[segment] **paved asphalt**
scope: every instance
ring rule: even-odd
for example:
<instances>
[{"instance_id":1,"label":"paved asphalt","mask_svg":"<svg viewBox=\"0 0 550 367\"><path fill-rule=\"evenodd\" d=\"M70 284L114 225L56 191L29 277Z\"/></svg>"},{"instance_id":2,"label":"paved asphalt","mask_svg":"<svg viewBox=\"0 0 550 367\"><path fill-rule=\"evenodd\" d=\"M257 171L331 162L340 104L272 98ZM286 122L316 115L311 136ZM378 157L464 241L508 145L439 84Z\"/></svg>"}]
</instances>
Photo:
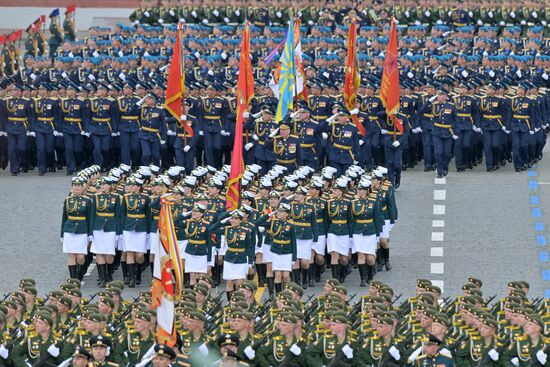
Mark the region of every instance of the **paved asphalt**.
<instances>
[{"instance_id":1,"label":"paved asphalt","mask_svg":"<svg viewBox=\"0 0 550 367\"><path fill-rule=\"evenodd\" d=\"M469 172L457 173L453 168L445 180L435 180L434 173L424 173L419 166L403 173L402 185L396 194L399 211L399 220L391 235L391 258L393 270L378 273L376 277L392 286L397 294L404 293L404 297L413 295L416 278L425 278L433 280L444 289L444 296L457 296L461 286L470 275L483 279L484 296L504 295L507 281L523 279L531 284L530 297L550 296L550 267L548 261L546 230L550 224L550 214L544 213L550 202L550 155L547 151L545 159L527 172L515 173L510 164L496 172L486 173L483 165ZM62 202L69 188L69 178L62 172L41 177L34 172L11 178L8 172L0 172L0 270L2 274L0 285L0 296L16 288L20 278L31 277L37 279L39 296L55 288L69 276L59 237ZM345 284L351 294L358 292L359 297L365 290L360 287L356 269ZM97 273L94 269L83 287L84 296L99 291L95 283ZM124 290L128 297L147 287L143 285L131 292ZM307 290L321 290L319 286Z\"/></svg>"}]
</instances>

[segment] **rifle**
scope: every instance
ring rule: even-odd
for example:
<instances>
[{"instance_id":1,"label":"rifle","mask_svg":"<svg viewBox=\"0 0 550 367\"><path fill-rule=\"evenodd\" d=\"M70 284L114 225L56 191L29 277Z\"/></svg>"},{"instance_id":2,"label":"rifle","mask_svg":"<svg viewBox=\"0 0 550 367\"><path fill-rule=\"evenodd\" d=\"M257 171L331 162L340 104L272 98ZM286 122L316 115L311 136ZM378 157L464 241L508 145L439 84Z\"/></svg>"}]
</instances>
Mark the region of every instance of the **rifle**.
<instances>
[{"instance_id":1,"label":"rifle","mask_svg":"<svg viewBox=\"0 0 550 367\"><path fill-rule=\"evenodd\" d=\"M489 298L486 302L487 308L488 306L497 296L498 295L493 295L493 296Z\"/></svg>"},{"instance_id":2,"label":"rifle","mask_svg":"<svg viewBox=\"0 0 550 367\"><path fill-rule=\"evenodd\" d=\"M8 292L8 293L4 295L4 297L0 302L1 303L5 301L9 296L10 298L11 292Z\"/></svg>"},{"instance_id":3,"label":"rifle","mask_svg":"<svg viewBox=\"0 0 550 367\"><path fill-rule=\"evenodd\" d=\"M402 293L394 299L391 303L393 306L403 295L403 293Z\"/></svg>"},{"instance_id":4,"label":"rifle","mask_svg":"<svg viewBox=\"0 0 550 367\"><path fill-rule=\"evenodd\" d=\"M508 335L503 342L504 343L500 346L496 348L497 353L502 353L508 346L511 340L510 336ZM491 359L489 355L488 354L475 366L478 367L485 367L489 363Z\"/></svg>"},{"instance_id":5,"label":"rifle","mask_svg":"<svg viewBox=\"0 0 550 367\"><path fill-rule=\"evenodd\" d=\"M340 349L338 352L331 362L327 367L336 367L343 363L342 361L344 354ZM367 336L367 333L362 333L350 346L354 351L356 347L357 347L361 345L363 341Z\"/></svg>"},{"instance_id":6,"label":"rifle","mask_svg":"<svg viewBox=\"0 0 550 367\"><path fill-rule=\"evenodd\" d=\"M130 314L134 304L135 304L141 299L138 295L122 314L118 316L116 322L114 322L109 325L108 325L107 329L111 332L112 332L116 331L121 324L123 324L128 315ZM91 297L90 302L92 298Z\"/></svg>"}]
</instances>

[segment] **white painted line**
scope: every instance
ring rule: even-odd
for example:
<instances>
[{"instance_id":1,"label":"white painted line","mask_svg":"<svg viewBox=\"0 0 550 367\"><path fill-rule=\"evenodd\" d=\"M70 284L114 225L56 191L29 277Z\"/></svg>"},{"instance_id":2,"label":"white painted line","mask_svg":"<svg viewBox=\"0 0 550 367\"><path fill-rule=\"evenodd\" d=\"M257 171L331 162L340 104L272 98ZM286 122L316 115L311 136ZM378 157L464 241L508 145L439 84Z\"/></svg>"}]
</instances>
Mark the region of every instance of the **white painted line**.
<instances>
[{"instance_id":1,"label":"white painted line","mask_svg":"<svg viewBox=\"0 0 550 367\"><path fill-rule=\"evenodd\" d=\"M432 232L431 237L431 241L440 242L444 241L444 232Z\"/></svg>"},{"instance_id":2,"label":"white painted line","mask_svg":"<svg viewBox=\"0 0 550 367\"><path fill-rule=\"evenodd\" d=\"M437 176L434 180L434 184L438 185L442 185L446 184L446 179L445 177L441 178L437 178Z\"/></svg>"},{"instance_id":3,"label":"white painted line","mask_svg":"<svg viewBox=\"0 0 550 367\"><path fill-rule=\"evenodd\" d=\"M542 185L550 185L550 182L539 182L541 181L537 182L537 184Z\"/></svg>"},{"instance_id":4,"label":"white painted line","mask_svg":"<svg viewBox=\"0 0 550 367\"><path fill-rule=\"evenodd\" d=\"M444 252L444 251L443 247L431 247L430 252L430 256L435 257L442 257Z\"/></svg>"},{"instance_id":5,"label":"white painted line","mask_svg":"<svg viewBox=\"0 0 550 367\"><path fill-rule=\"evenodd\" d=\"M433 214L436 215L445 215L445 205L433 205Z\"/></svg>"},{"instance_id":6,"label":"white painted line","mask_svg":"<svg viewBox=\"0 0 550 367\"><path fill-rule=\"evenodd\" d=\"M443 274L444 272L444 263L431 263L431 273L434 274Z\"/></svg>"},{"instance_id":7,"label":"white painted line","mask_svg":"<svg viewBox=\"0 0 550 367\"><path fill-rule=\"evenodd\" d=\"M439 287L441 290L443 294L444 291L444 281L442 280L431 280L432 284L433 285Z\"/></svg>"},{"instance_id":8,"label":"white painted line","mask_svg":"<svg viewBox=\"0 0 550 367\"><path fill-rule=\"evenodd\" d=\"M96 267L96 265L97 264L93 263L91 264L90 264L87 271L84 276L90 276L93 271Z\"/></svg>"},{"instance_id":9,"label":"white painted line","mask_svg":"<svg viewBox=\"0 0 550 367\"><path fill-rule=\"evenodd\" d=\"M434 190L434 200L438 201L442 201L446 200L446 190Z\"/></svg>"},{"instance_id":10,"label":"white painted line","mask_svg":"<svg viewBox=\"0 0 550 367\"><path fill-rule=\"evenodd\" d=\"M432 227L444 227L445 225L445 221L443 220L433 220L432 223Z\"/></svg>"}]
</instances>

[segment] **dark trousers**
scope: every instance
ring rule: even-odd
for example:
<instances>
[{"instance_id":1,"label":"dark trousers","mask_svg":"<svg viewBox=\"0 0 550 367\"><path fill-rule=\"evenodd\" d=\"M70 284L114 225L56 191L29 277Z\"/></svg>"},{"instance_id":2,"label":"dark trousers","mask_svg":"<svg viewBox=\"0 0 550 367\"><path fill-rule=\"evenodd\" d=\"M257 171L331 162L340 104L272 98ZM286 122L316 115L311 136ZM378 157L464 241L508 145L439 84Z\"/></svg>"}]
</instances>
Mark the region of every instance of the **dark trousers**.
<instances>
[{"instance_id":1,"label":"dark trousers","mask_svg":"<svg viewBox=\"0 0 550 367\"><path fill-rule=\"evenodd\" d=\"M483 146L486 164L486 166L488 169L493 167L500 162L501 146L501 131L497 130L483 130Z\"/></svg>"},{"instance_id":2,"label":"dark trousers","mask_svg":"<svg viewBox=\"0 0 550 367\"><path fill-rule=\"evenodd\" d=\"M336 176L339 176L344 174L347 169L351 166L351 163L346 164L337 162L330 160L329 161L329 166L334 167L336 170L337 168Z\"/></svg>"},{"instance_id":3,"label":"dark trousers","mask_svg":"<svg viewBox=\"0 0 550 367\"><path fill-rule=\"evenodd\" d=\"M45 133L35 132L36 136L37 165L38 167L39 173L44 173L48 167L48 166L52 164L52 161L54 149L54 137L53 133Z\"/></svg>"},{"instance_id":4,"label":"dark trousers","mask_svg":"<svg viewBox=\"0 0 550 367\"><path fill-rule=\"evenodd\" d=\"M442 138L437 136L433 136L434 152L435 159L436 163L437 173L442 174L446 171L448 171L448 165L450 161L451 157L452 138L450 137L446 138Z\"/></svg>"},{"instance_id":5,"label":"dark trousers","mask_svg":"<svg viewBox=\"0 0 550 367\"><path fill-rule=\"evenodd\" d=\"M93 150L93 156L94 164L101 166L103 166L106 159L108 160L110 155L111 143L111 135L98 135L92 134Z\"/></svg>"},{"instance_id":6,"label":"dark trousers","mask_svg":"<svg viewBox=\"0 0 550 367\"><path fill-rule=\"evenodd\" d=\"M65 158L67 167L67 171L71 172L75 171L82 158L83 150L83 140L81 135L76 135L64 133L63 136L65 148Z\"/></svg>"},{"instance_id":7,"label":"dark trousers","mask_svg":"<svg viewBox=\"0 0 550 367\"><path fill-rule=\"evenodd\" d=\"M455 161L457 169L462 169L467 167L472 164L473 156L473 130L458 130L456 132L459 138L455 142Z\"/></svg>"},{"instance_id":8,"label":"dark trousers","mask_svg":"<svg viewBox=\"0 0 550 367\"><path fill-rule=\"evenodd\" d=\"M434 160L433 159L434 144L434 140L430 130L425 130L422 134L423 149L424 163L424 167L427 168L431 168L433 165Z\"/></svg>"},{"instance_id":9,"label":"dark trousers","mask_svg":"<svg viewBox=\"0 0 550 367\"><path fill-rule=\"evenodd\" d=\"M386 144L384 145L385 155L385 165L388 170L388 177L391 182L395 183L396 179L400 179L401 175L402 161L403 150L402 146L397 147L389 146Z\"/></svg>"},{"instance_id":10,"label":"dark trousers","mask_svg":"<svg viewBox=\"0 0 550 367\"><path fill-rule=\"evenodd\" d=\"M529 145L531 139L532 141L532 136L527 132L516 131L512 131L512 150L514 166L516 168L521 168L529 162Z\"/></svg>"},{"instance_id":11,"label":"dark trousers","mask_svg":"<svg viewBox=\"0 0 550 367\"><path fill-rule=\"evenodd\" d=\"M142 150L141 163L143 165L150 165L151 163L158 166L160 165L160 141L151 141L140 139L141 152Z\"/></svg>"},{"instance_id":12,"label":"dark trousers","mask_svg":"<svg viewBox=\"0 0 550 367\"><path fill-rule=\"evenodd\" d=\"M11 173L18 173L20 166L25 166L26 146L26 134L14 134L8 133L8 153L10 168Z\"/></svg>"},{"instance_id":13,"label":"dark trousers","mask_svg":"<svg viewBox=\"0 0 550 367\"><path fill-rule=\"evenodd\" d=\"M194 169L195 165L195 160L196 150L194 147L190 148L188 152L183 152L183 148L175 147L175 153L176 165L184 167L187 174L189 174Z\"/></svg>"},{"instance_id":14,"label":"dark trousers","mask_svg":"<svg viewBox=\"0 0 550 367\"><path fill-rule=\"evenodd\" d=\"M132 165L132 161L136 166L138 163L139 151L140 147L138 135L139 131L134 132L120 131L120 140L121 158L121 162L128 165Z\"/></svg>"},{"instance_id":15,"label":"dark trousers","mask_svg":"<svg viewBox=\"0 0 550 367\"><path fill-rule=\"evenodd\" d=\"M216 168L217 169L221 168L222 163L221 140L221 133L217 132L218 133L208 132L204 131L204 147L206 158L206 163Z\"/></svg>"}]
</instances>

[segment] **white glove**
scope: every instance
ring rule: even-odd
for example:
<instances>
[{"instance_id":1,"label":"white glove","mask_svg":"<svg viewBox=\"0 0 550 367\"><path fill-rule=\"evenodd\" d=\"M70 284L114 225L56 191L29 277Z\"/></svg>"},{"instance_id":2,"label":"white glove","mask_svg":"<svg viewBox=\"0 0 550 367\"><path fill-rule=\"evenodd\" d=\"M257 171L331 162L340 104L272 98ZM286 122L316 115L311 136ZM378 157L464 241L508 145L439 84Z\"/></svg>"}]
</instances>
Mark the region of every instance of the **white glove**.
<instances>
[{"instance_id":1,"label":"white glove","mask_svg":"<svg viewBox=\"0 0 550 367\"><path fill-rule=\"evenodd\" d=\"M346 344L342 347L342 351L346 357L346 358L351 359L353 358L353 349L348 345L350 344Z\"/></svg>"},{"instance_id":2,"label":"white glove","mask_svg":"<svg viewBox=\"0 0 550 367\"><path fill-rule=\"evenodd\" d=\"M512 358L510 361L515 367L519 367L519 359L516 357Z\"/></svg>"},{"instance_id":3,"label":"white glove","mask_svg":"<svg viewBox=\"0 0 550 367\"><path fill-rule=\"evenodd\" d=\"M522 25L524 25L528 23L524 20L523 20L519 23Z\"/></svg>"},{"instance_id":4,"label":"white glove","mask_svg":"<svg viewBox=\"0 0 550 367\"><path fill-rule=\"evenodd\" d=\"M200 353L204 356L208 356L209 352L209 351L206 345L204 343L200 345L198 349Z\"/></svg>"},{"instance_id":5,"label":"white glove","mask_svg":"<svg viewBox=\"0 0 550 367\"><path fill-rule=\"evenodd\" d=\"M258 118L261 114L263 112L260 112L262 111L258 112L254 114L251 115L255 118Z\"/></svg>"},{"instance_id":6,"label":"white glove","mask_svg":"<svg viewBox=\"0 0 550 367\"><path fill-rule=\"evenodd\" d=\"M223 224L227 223L230 219L230 217L226 217L228 218L224 218L223 221L222 219L220 223Z\"/></svg>"},{"instance_id":7,"label":"white glove","mask_svg":"<svg viewBox=\"0 0 550 367\"><path fill-rule=\"evenodd\" d=\"M141 107L141 105L146 101L144 100L148 97L146 96L144 97L137 102L136 105Z\"/></svg>"},{"instance_id":8,"label":"white glove","mask_svg":"<svg viewBox=\"0 0 550 367\"><path fill-rule=\"evenodd\" d=\"M493 348L488 353L489 357L494 361L498 361L499 357L499 353Z\"/></svg>"},{"instance_id":9,"label":"white glove","mask_svg":"<svg viewBox=\"0 0 550 367\"><path fill-rule=\"evenodd\" d=\"M240 10L236 9L238 10L235 10L234 14L238 16L240 16Z\"/></svg>"},{"instance_id":10,"label":"white glove","mask_svg":"<svg viewBox=\"0 0 550 367\"><path fill-rule=\"evenodd\" d=\"M209 20L207 19L203 19L202 22L204 24L208 24L209 22Z\"/></svg>"},{"instance_id":11,"label":"white glove","mask_svg":"<svg viewBox=\"0 0 550 367\"><path fill-rule=\"evenodd\" d=\"M201 129L201 131L199 131L199 135L202 136L204 135L204 133Z\"/></svg>"},{"instance_id":12,"label":"white glove","mask_svg":"<svg viewBox=\"0 0 550 367\"><path fill-rule=\"evenodd\" d=\"M90 81L95 81L96 79L94 75L93 74L89 74L88 77L88 79L92 80ZM96 55L95 57L97 57Z\"/></svg>"},{"instance_id":13,"label":"white glove","mask_svg":"<svg viewBox=\"0 0 550 367\"><path fill-rule=\"evenodd\" d=\"M113 132L112 134L111 132L111 136L114 137L118 136L118 134Z\"/></svg>"},{"instance_id":14,"label":"white glove","mask_svg":"<svg viewBox=\"0 0 550 367\"><path fill-rule=\"evenodd\" d=\"M381 134L386 135L388 132L389 131L385 129L381 129Z\"/></svg>"},{"instance_id":15,"label":"white glove","mask_svg":"<svg viewBox=\"0 0 550 367\"><path fill-rule=\"evenodd\" d=\"M167 135L169 136L173 136L174 134L175 133L171 130L167 130Z\"/></svg>"},{"instance_id":16,"label":"white glove","mask_svg":"<svg viewBox=\"0 0 550 367\"><path fill-rule=\"evenodd\" d=\"M447 357L452 358L452 354L450 350L446 348L442 348L439 352L441 354Z\"/></svg>"},{"instance_id":17,"label":"white glove","mask_svg":"<svg viewBox=\"0 0 550 367\"><path fill-rule=\"evenodd\" d=\"M213 13L216 17L219 16L219 12L216 8L213 12Z\"/></svg>"},{"instance_id":18,"label":"white glove","mask_svg":"<svg viewBox=\"0 0 550 367\"><path fill-rule=\"evenodd\" d=\"M489 11L488 14L489 17L492 18L493 18L494 15L492 11Z\"/></svg>"},{"instance_id":19,"label":"white glove","mask_svg":"<svg viewBox=\"0 0 550 367\"><path fill-rule=\"evenodd\" d=\"M530 130L529 133L530 135L534 135L535 132L532 130Z\"/></svg>"},{"instance_id":20,"label":"white glove","mask_svg":"<svg viewBox=\"0 0 550 367\"><path fill-rule=\"evenodd\" d=\"M185 218L186 218L192 215L191 211L187 212L182 212L182 216Z\"/></svg>"},{"instance_id":21,"label":"white glove","mask_svg":"<svg viewBox=\"0 0 550 367\"><path fill-rule=\"evenodd\" d=\"M226 17L223 18L225 19L223 19L225 23L229 23L230 21L230 19Z\"/></svg>"},{"instance_id":22,"label":"white glove","mask_svg":"<svg viewBox=\"0 0 550 367\"><path fill-rule=\"evenodd\" d=\"M67 78L69 76L65 73L67 72L64 72L60 75L64 78Z\"/></svg>"},{"instance_id":23,"label":"white glove","mask_svg":"<svg viewBox=\"0 0 550 367\"><path fill-rule=\"evenodd\" d=\"M59 136L59 132L55 131L54 130L53 134L55 137Z\"/></svg>"},{"instance_id":24,"label":"white glove","mask_svg":"<svg viewBox=\"0 0 550 367\"><path fill-rule=\"evenodd\" d=\"M399 361L401 357L400 354L399 350L394 346L393 345L389 348L389 352L392 357L397 361Z\"/></svg>"},{"instance_id":25,"label":"white glove","mask_svg":"<svg viewBox=\"0 0 550 367\"><path fill-rule=\"evenodd\" d=\"M290 352L296 356L299 356L301 353L301 349L298 345L294 344L289 348Z\"/></svg>"},{"instance_id":26,"label":"white glove","mask_svg":"<svg viewBox=\"0 0 550 367\"><path fill-rule=\"evenodd\" d=\"M254 133L252 137L254 141L259 141L259 137L255 134Z\"/></svg>"},{"instance_id":27,"label":"white glove","mask_svg":"<svg viewBox=\"0 0 550 367\"><path fill-rule=\"evenodd\" d=\"M160 140L160 144L163 145L167 142L163 140Z\"/></svg>"},{"instance_id":28,"label":"white glove","mask_svg":"<svg viewBox=\"0 0 550 367\"><path fill-rule=\"evenodd\" d=\"M357 115L359 113L359 109L357 108L355 108L349 112L351 113L349 114L353 115Z\"/></svg>"},{"instance_id":29,"label":"white glove","mask_svg":"<svg viewBox=\"0 0 550 367\"><path fill-rule=\"evenodd\" d=\"M429 102L433 102L437 97L438 96L433 96L429 98Z\"/></svg>"},{"instance_id":30,"label":"white glove","mask_svg":"<svg viewBox=\"0 0 550 367\"><path fill-rule=\"evenodd\" d=\"M188 152L189 151L191 147L188 145L186 145L183 149L184 152Z\"/></svg>"},{"instance_id":31,"label":"white glove","mask_svg":"<svg viewBox=\"0 0 550 367\"><path fill-rule=\"evenodd\" d=\"M279 132L279 128L276 128L274 131L269 134L270 139L271 138L274 138L277 134Z\"/></svg>"},{"instance_id":32,"label":"white glove","mask_svg":"<svg viewBox=\"0 0 550 367\"><path fill-rule=\"evenodd\" d=\"M245 208L247 211L251 211L252 209L253 208L248 205L244 204L242 205L244 209Z\"/></svg>"},{"instance_id":33,"label":"white glove","mask_svg":"<svg viewBox=\"0 0 550 367\"><path fill-rule=\"evenodd\" d=\"M192 16L196 18L197 18L197 14L195 10L194 9L191 13Z\"/></svg>"},{"instance_id":34,"label":"white glove","mask_svg":"<svg viewBox=\"0 0 550 367\"><path fill-rule=\"evenodd\" d=\"M63 133L61 132L59 132L58 135L59 137L63 137ZM6 135L7 137L7 134Z\"/></svg>"},{"instance_id":35,"label":"white glove","mask_svg":"<svg viewBox=\"0 0 550 367\"><path fill-rule=\"evenodd\" d=\"M248 151L252 148L254 144L252 143L247 143L244 147L245 150Z\"/></svg>"},{"instance_id":36,"label":"white glove","mask_svg":"<svg viewBox=\"0 0 550 367\"><path fill-rule=\"evenodd\" d=\"M261 233L265 232L265 227L258 227L258 231Z\"/></svg>"},{"instance_id":37,"label":"white glove","mask_svg":"<svg viewBox=\"0 0 550 367\"><path fill-rule=\"evenodd\" d=\"M1 358L6 360L8 358L9 354L9 350L4 347L4 345L0 345L0 356Z\"/></svg>"},{"instance_id":38,"label":"white glove","mask_svg":"<svg viewBox=\"0 0 550 367\"><path fill-rule=\"evenodd\" d=\"M483 22L480 20L478 20L477 23L479 26L483 26Z\"/></svg>"},{"instance_id":39,"label":"white glove","mask_svg":"<svg viewBox=\"0 0 550 367\"><path fill-rule=\"evenodd\" d=\"M249 360L253 360L255 357L255 352L253 348L249 345L244 350L245 355L246 355Z\"/></svg>"},{"instance_id":40,"label":"white glove","mask_svg":"<svg viewBox=\"0 0 550 367\"><path fill-rule=\"evenodd\" d=\"M359 145L362 146L365 142L363 140L359 140Z\"/></svg>"},{"instance_id":41,"label":"white glove","mask_svg":"<svg viewBox=\"0 0 550 367\"><path fill-rule=\"evenodd\" d=\"M308 23L308 25L312 26L313 24L314 26L314 22L311 20L309 20Z\"/></svg>"},{"instance_id":42,"label":"white glove","mask_svg":"<svg viewBox=\"0 0 550 367\"><path fill-rule=\"evenodd\" d=\"M187 116L185 115L181 115L180 118L180 120L185 121L187 120Z\"/></svg>"},{"instance_id":43,"label":"white glove","mask_svg":"<svg viewBox=\"0 0 550 367\"><path fill-rule=\"evenodd\" d=\"M546 72L542 74L542 77L544 80L548 80L549 78L549 76Z\"/></svg>"},{"instance_id":44,"label":"white glove","mask_svg":"<svg viewBox=\"0 0 550 367\"><path fill-rule=\"evenodd\" d=\"M392 144L393 147L398 147L400 146L400 142L398 141L394 141Z\"/></svg>"},{"instance_id":45,"label":"white glove","mask_svg":"<svg viewBox=\"0 0 550 367\"><path fill-rule=\"evenodd\" d=\"M327 122L331 123L336 119L337 115L334 115L330 116L327 120Z\"/></svg>"},{"instance_id":46,"label":"white glove","mask_svg":"<svg viewBox=\"0 0 550 367\"><path fill-rule=\"evenodd\" d=\"M522 76L522 74L521 70L518 69L516 72L516 74L520 79Z\"/></svg>"},{"instance_id":47,"label":"white glove","mask_svg":"<svg viewBox=\"0 0 550 367\"><path fill-rule=\"evenodd\" d=\"M539 129L541 128L536 127L535 126L534 131L535 133L541 130Z\"/></svg>"},{"instance_id":48,"label":"white glove","mask_svg":"<svg viewBox=\"0 0 550 367\"><path fill-rule=\"evenodd\" d=\"M453 134L452 136L453 140L457 140L459 137L458 136Z\"/></svg>"},{"instance_id":49,"label":"white glove","mask_svg":"<svg viewBox=\"0 0 550 367\"><path fill-rule=\"evenodd\" d=\"M215 73L211 70L209 70L208 69L207 74L213 76L214 74Z\"/></svg>"},{"instance_id":50,"label":"white glove","mask_svg":"<svg viewBox=\"0 0 550 367\"><path fill-rule=\"evenodd\" d=\"M175 16L175 14L174 10L170 9L172 10L169 10L169 14L172 16Z\"/></svg>"},{"instance_id":51,"label":"white glove","mask_svg":"<svg viewBox=\"0 0 550 367\"><path fill-rule=\"evenodd\" d=\"M501 129L502 131L506 131L506 127L504 126L502 126Z\"/></svg>"},{"instance_id":52,"label":"white glove","mask_svg":"<svg viewBox=\"0 0 550 367\"><path fill-rule=\"evenodd\" d=\"M536 354L537 360L542 364L540 365L545 365L547 360L547 354L542 351L544 350L539 350Z\"/></svg>"},{"instance_id":53,"label":"white glove","mask_svg":"<svg viewBox=\"0 0 550 367\"><path fill-rule=\"evenodd\" d=\"M422 352L422 347L419 347L410 355L407 362L410 364L412 364L419 356Z\"/></svg>"},{"instance_id":54,"label":"white glove","mask_svg":"<svg viewBox=\"0 0 550 367\"><path fill-rule=\"evenodd\" d=\"M276 14L277 17L280 18L282 17L282 13L279 11L277 11Z\"/></svg>"},{"instance_id":55,"label":"white glove","mask_svg":"<svg viewBox=\"0 0 550 367\"><path fill-rule=\"evenodd\" d=\"M58 357L60 353L60 349L54 344L53 344L48 347L47 351L50 355L54 357Z\"/></svg>"},{"instance_id":56,"label":"white glove","mask_svg":"<svg viewBox=\"0 0 550 367\"><path fill-rule=\"evenodd\" d=\"M147 11L145 11L144 14L144 16L149 17L150 17L150 13Z\"/></svg>"},{"instance_id":57,"label":"white glove","mask_svg":"<svg viewBox=\"0 0 550 367\"><path fill-rule=\"evenodd\" d=\"M225 130L221 130L221 132L220 132L222 136L226 136L226 131Z\"/></svg>"},{"instance_id":58,"label":"white glove","mask_svg":"<svg viewBox=\"0 0 550 367\"><path fill-rule=\"evenodd\" d=\"M250 115L251 114L247 111L246 111L244 112L243 113L243 118L248 119Z\"/></svg>"},{"instance_id":59,"label":"white glove","mask_svg":"<svg viewBox=\"0 0 550 367\"><path fill-rule=\"evenodd\" d=\"M496 76L495 75L494 71L492 70L489 71L489 76L492 77Z\"/></svg>"},{"instance_id":60,"label":"white glove","mask_svg":"<svg viewBox=\"0 0 550 367\"><path fill-rule=\"evenodd\" d=\"M432 13L428 10L426 10L424 14L425 16L429 17L431 14Z\"/></svg>"},{"instance_id":61,"label":"white glove","mask_svg":"<svg viewBox=\"0 0 550 367\"><path fill-rule=\"evenodd\" d=\"M325 132L322 133L322 138L323 140L327 140L328 138L328 134Z\"/></svg>"}]
</instances>

